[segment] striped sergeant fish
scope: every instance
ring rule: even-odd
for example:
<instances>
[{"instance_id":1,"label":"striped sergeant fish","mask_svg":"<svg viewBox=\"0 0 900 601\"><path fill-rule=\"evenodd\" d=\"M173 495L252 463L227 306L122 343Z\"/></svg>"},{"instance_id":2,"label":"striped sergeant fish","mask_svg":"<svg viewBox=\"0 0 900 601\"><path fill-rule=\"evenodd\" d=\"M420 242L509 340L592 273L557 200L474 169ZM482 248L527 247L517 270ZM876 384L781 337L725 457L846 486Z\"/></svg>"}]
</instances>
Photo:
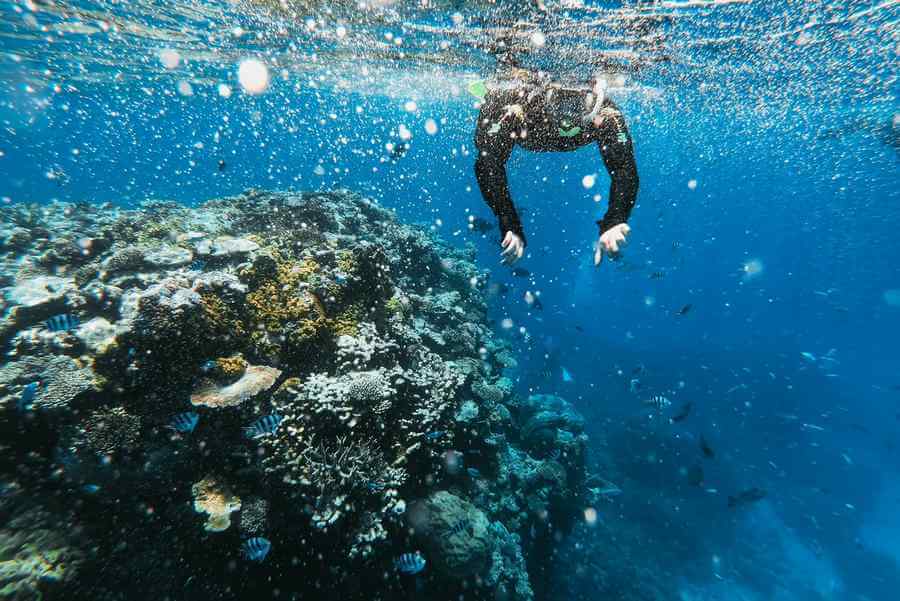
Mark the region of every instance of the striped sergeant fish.
<instances>
[{"instance_id":1,"label":"striped sergeant fish","mask_svg":"<svg viewBox=\"0 0 900 601\"><path fill-rule=\"evenodd\" d=\"M242 555L245 559L256 562L262 562L266 557L270 551L272 546L271 542L265 537L254 537L245 541L242 546Z\"/></svg>"},{"instance_id":2,"label":"striped sergeant fish","mask_svg":"<svg viewBox=\"0 0 900 601\"><path fill-rule=\"evenodd\" d=\"M70 314L60 314L52 317L45 321L44 324L47 330L51 332L60 332L65 331L67 332L78 327L79 321L77 317Z\"/></svg>"},{"instance_id":3,"label":"striped sergeant fish","mask_svg":"<svg viewBox=\"0 0 900 601\"><path fill-rule=\"evenodd\" d=\"M274 434L283 418L279 413L275 412L258 419L243 429L245 437L253 439L268 435Z\"/></svg>"},{"instance_id":4,"label":"striped sergeant fish","mask_svg":"<svg viewBox=\"0 0 900 601\"><path fill-rule=\"evenodd\" d=\"M404 574L411 575L417 574L425 568L426 560L419 551L412 553L405 553L395 560L395 565L398 571Z\"/></svg>"},{"instance_id":5,"label":"striped sergeant fish","mask_svg":"<svg viewBox=\"0 0 900 601\"><path fill-rule=\"evenodd\" d=\"M453 536L457 534L461 533L467 530L469 525L467 520L460 520L455 524L448 529L446 536Z\"/></svg>"},{"instance_id":6,"label":"striped sergeant fish","mask_svg":"<svg viewBox=\"0 0 900 601\"><path fill-rule=\"evenodd\" d=\"M656 410L660 411L670 406L671 402L667 397L660 395L655 395L645 400L644 399L643 404Z\"/></svg>"},{"instance_id":7,"label":"striped sergeant fish","mask_svg":"<svg viewBox=\"0 0 900 601\"><path fill-rule=\"evenodd\" d=\"M193 432L199 421L199 415L195 412L189 411L175 415L172 419L170 426L173 429L184 434Z\"/></svg>"},{"instance_id":8,"label":"striped sergeant fish","mask_svg":"<svg viewBox=\"0 0 900 601\"><path fill-rule=\"evenodd\" d=\"M17 409L20 411L30 411L33 407L33 402L40 386L40 382L31 382L23 388L17 401Z\"/></svg>"}]
</instances>

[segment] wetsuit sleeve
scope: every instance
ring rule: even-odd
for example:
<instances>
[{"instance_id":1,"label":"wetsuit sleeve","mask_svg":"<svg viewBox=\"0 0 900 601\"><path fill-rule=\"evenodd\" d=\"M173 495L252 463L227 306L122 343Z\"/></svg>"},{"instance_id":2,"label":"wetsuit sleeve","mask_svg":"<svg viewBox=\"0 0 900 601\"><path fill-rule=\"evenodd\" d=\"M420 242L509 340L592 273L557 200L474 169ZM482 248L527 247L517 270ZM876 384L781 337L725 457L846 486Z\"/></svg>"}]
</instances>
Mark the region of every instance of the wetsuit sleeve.
<instances>
[{"instance_id":1,"label":"wetsuit sleeve","mask_svg":"<svg viewBox=\"0 0 900 601\"><path fill-rule=\"evenodd\" d=\"M501 240L508 230L513 232L526 242L525 236L520 219L509 192L506 165L511 154L514 144L508 130L501 122L505 114L505 104L500 98L489 95L479 115L475 136L475 144L477 155L475 166L475 174L483 198L498 220L500 229Z\"/></svg>"},{"instance_id":2,"label":"wetsuit sleeve","mask_svg":"<svg viewBox=\"0 0 900 601\"><path fill-rule=\"evenodd\" d=\"M620 110L609 101L601 111L602 119L597 131L597 142L606 168L611 178L608 209L605 215L598 223L600 234L619 224L626 223L629 218L636 201L639 182L631 138Z\"/></svg>"}]
</instances>

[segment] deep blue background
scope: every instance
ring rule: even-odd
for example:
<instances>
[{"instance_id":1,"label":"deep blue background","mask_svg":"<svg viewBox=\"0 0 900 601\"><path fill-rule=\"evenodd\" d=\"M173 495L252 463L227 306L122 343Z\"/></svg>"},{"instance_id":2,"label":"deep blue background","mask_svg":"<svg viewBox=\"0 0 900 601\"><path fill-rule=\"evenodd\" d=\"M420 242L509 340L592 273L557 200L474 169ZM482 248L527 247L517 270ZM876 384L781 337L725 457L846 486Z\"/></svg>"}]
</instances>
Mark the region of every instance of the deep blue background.
<instances>
[{"instance_id":1,"label":"deep blue background","mask_svg":"<svg viewBox=\"0 0 900 601\"><path fill-rule=\"evenodd\" d=\"M761 486L769 490L771 507L801 540L822 546L848 589L886 600L900 560L900 532L897 446L900 420L900 309L884 302L884 290L900 288L898 150L866 127L822 136L829 123L806 123L787 112L757 123L744 113L678 109L701 99L699 91L663 89L658 99L625 92L616 96L631 126L642 181L631 241L621 262L590 266L591 248L608 193L608 179L594 147L566 155L514 153L509 169L513 196L527 211L528 255L521 264L532 276L518 279L499 265L497 234L477 235L466 229L468 215L491 217L478 192L472 169L472 130L477 110L468 96L437 100L424 90L413 113L402 108L408 98L332 93L276 81L267 96L219 98L213 86L195 85L193 97L178 96L174 80L108 85L83 84L54 93L50 84L27 91L24 81L8 80L0 97L0 195L8 202L45 202L51 199L106 201L132 206L146 199L173 199L190 205L251 187L308 189L345 187L368 194L406 219L427 223L448 239L477 245L480 264L511 291L491 296L493 318L511 319L522 361L520 389L555 390L579 405L596 441L635 425L647 426L639 401L648 394L664 393L677 405L692 400L695 413L681 430L666 428L656 434L675 443L649 473L669 477L695 460L687 456L702 432L719 451L719 462L707 472L707 485L724 485L713 499L718 508L740 486ZM410 151L397 161L386 161L385 143L396 142L400 123L414 132ZM710 510L710 496L686 497L694 515ZM801 351L819 357L833 348L838 365L803 359ZM523 299L525 291L539 292L544 311L534 311ZM762 263L762 272L749 278L743 268L750 259ZM423 123L430 118L440 121L437 136L426 135ZM581 178L598 173L595 188L585 191ZM45 177L52 168L67 173L67 182ZM639 395L627 391L632 376L642 380ZM574 383L561 382L561 365L574 375ZM883 552L886 567L871 559ZM889 123L890 111L875 116Z\"/></svg>"}]
</instances>

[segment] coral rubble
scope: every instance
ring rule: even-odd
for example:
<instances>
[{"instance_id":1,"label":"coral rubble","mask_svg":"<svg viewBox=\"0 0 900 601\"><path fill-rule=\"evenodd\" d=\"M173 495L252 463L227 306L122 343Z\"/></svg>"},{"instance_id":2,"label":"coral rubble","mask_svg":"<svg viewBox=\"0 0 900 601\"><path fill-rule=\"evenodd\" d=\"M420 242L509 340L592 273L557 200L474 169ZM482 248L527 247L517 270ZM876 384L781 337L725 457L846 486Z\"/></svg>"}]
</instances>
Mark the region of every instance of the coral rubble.
<instances>
[{"instance_id":1,"label":"coral rubble","mask_svg":"<svg viewBox=\"0 0 900 601\"><path fill-rule=\"evenodd\" d=\"M0 426L29 465L22 479L72 495L84 513L83 523L106 554L104 569L83 570L84 590L122 591L132 573L172 552L180 559L153 575L152 598L255 597L265 586L311 598L385 598L415 589L435 600L456 598L526 600L535 598L528 558L541 557L584 511L587 501L583 420L563 398L539 395L519 398L509 375L516 363L509 345L486 326L485 275L472 263L473 255L397 221L390 212L351 192L285 193L252 191L192 208L157 201L135 210L53 203L36 212L32 207L2 207L3 314L0 337L10 361L0 368ZM264 536L272 545L264 563L241 563L241 539ZM413 578L394 569L396 557L420 551L427 567ZM79 322L67 331L49 332L41 322L59 313L71 313ZM131 533L128 545L103 532L108 518ZM173 427L173 417L193 411L191 427ZM33 403L25 409L18 400L35 381ZM75 254L63 240L90 240ZM314 577L295 578L297 569ZM209 565L232 566L226 573ZM198 529L197 512L207 521Z\"/></svg>"}]
</instances>

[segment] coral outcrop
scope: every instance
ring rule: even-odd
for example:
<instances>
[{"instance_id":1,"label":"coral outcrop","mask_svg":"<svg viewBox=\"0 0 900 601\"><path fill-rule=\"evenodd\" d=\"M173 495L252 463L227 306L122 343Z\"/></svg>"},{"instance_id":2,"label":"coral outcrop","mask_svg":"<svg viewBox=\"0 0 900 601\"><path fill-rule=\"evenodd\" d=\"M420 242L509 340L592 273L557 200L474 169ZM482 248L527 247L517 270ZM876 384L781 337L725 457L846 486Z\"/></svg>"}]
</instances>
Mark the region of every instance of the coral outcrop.
<instances>
[{"instance_id":1,"label":"coral outcrop","mask_svg":"<svg viewBox=\"0 0 900 601\"><path fill-rule=\"evenodd\" d=\"M285 193L250 191L237 197L212 200L194 209L157 201L135 210L53 203L39 211L19 206L2 207L3 310L0 338L10 361L0 368L0 427L22 463L3 470L23 472L23 486L47 487L72 500L103 559L102 569L83 551L88 566L67 598L79 598L83 591L131 591L131 598L257 598L267 590L304 598L371 599L420 594L429 599L534 599L530 558L542 558L587 505L583 420L563 398L515 393L513 348L487 326L486 275L473 264L473 252L452 247L419 229L398 223L391 212L351 192ZM242 540L265 536L273 547L262 563L241 561ZM398 556L419 551L426 568L412 579L394 569ZM70 313L80 323L67 331L48 332L41 322L59 313ZM76 255L63 240L92 240ZM146 578L153 586L132 586L131 578Z\"/></svg>"}]
</instances>

